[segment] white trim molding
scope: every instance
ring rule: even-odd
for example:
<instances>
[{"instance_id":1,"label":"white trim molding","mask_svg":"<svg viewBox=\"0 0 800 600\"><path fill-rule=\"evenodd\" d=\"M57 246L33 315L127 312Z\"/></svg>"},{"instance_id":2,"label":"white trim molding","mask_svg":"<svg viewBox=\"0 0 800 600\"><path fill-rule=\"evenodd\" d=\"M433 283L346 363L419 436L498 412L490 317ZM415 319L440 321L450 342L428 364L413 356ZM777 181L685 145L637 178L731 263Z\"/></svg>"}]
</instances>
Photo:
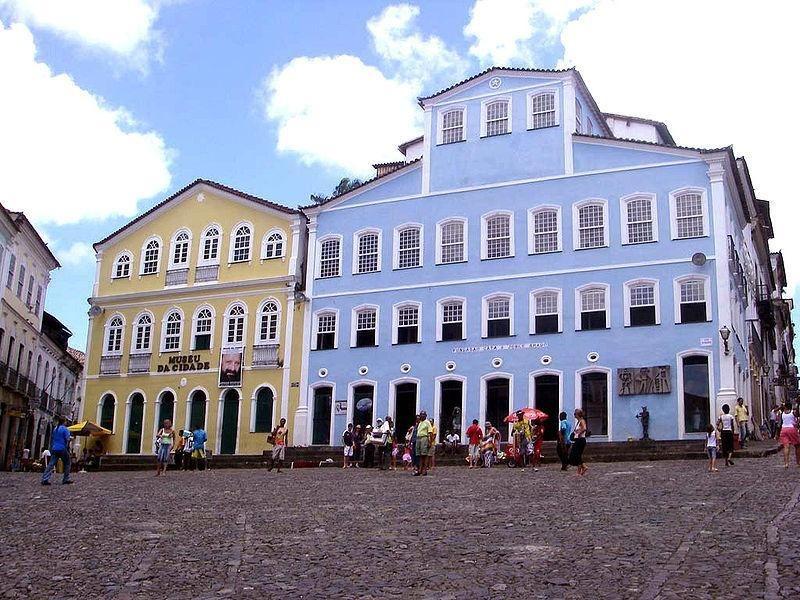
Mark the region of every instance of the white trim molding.
<instances>
[{"instance_id":1,"label":"white trim molding","mask_svg":"<svg viewBox=\"0 0 800 600\"><path fill-rule=\"evenodd\" d=\"M232 227L229 246L228 263L233 264L243 263L251 261L253 257L253 243L255 232L252 222L248 221L240 221ZM235 248L238 230L243 227L247 227L249 231L248 237L247 258L239 260L234 260Z\"/></svg>"},{"instance_id":2,"label":"white trim molding","mask_svg":"<svg viewBox=\"0 0 800 600\"><path fill-rule=\"evenodd\" d=\"M423 341L423 325L422 302L411 300L403 300L392 305L392 344L397 346L398 342L399 312L400 309L410 307L415 307L417 310L417 344Z\"/></svg>"},{"instance_id":3,"label":"white trim molding","mask_svg":"<svg viewBox=\"0 0 800 600\"><path fill-rule=\"evenodd\" d=\"M496 260L515 257L515 216L512 210L499 209L484 213L481 217L481 260ZM509 254L506 256L488 257L488 220L499 216L503 216L508 218L509 226Z\"/></svg>"},{"instance_id":4,"label":"white trim molding","mask_svg":"<svg viewBox=\"0 0 800 600\"><path fill-rule=\"evenodd\" d=\"M249 433L266 433L264 432L256 432L255 429L257 405L258 394L262 389L266 389L270 390L273 396L272 401L272 418L269 430L270 431L275 427L279 411L277 409L279 405L279 397L274 386L267 382L262 382L255 387L251 397Z\"/></svg>"},{"instance_id":5,"label":"white trim molding","mask_svg":"<svg viewBox=\"0 0 800 600\"><path fill-rule=\"evenodd\" d=\"M532 207L528 209L528 230L528 255L540 254L544 254L562 251L563 247L562 242L563 232L562 209L560 205L544 204ZM535 225L534 221L536 215L545 212L556 212L556 223L557 245L556 249L537 252L535 246Z\"/></svg>"},{"instance_id":6,"label":"white trim molding","mask_svg":"<svg viewBox=\"0 0 800 600\"><path fill-rule=\"evenodd\" d=\"M382 268L382 230L374 227L366 227L353 232L352 241L351 271L353 275L360 275L380 272ZM359 253L360 237L371 234L377 235L377 254L376 269L369 271L360 271L359 268L360 251Z\"/></svg>"},{"instance_id":7,"label":"white trim molding","mask_svg":"<svg viewBox=\"0 0 800 600\"><path fill-rule=\"evenodd\" d=\"M462 334L460 339L463 340L467 339L467 298L463 296L448 296L436 300L436 341L443 341L442 332L442 328L444 323L443 318L443 308L445 304L456 303L456 302L461 303L462 315Z\"/></svg>"},{"instance_id":8,"label":"white trim molding","mask_svg":"<svg viewBox=\"0 0 800 600\"><path fill-rule=\"evenodd\" d=\"M282 228L276 227L272 227L263 235L260 250L260 260L282 259L286 257L287 244L288 240L286 232ZM280 252L276 253L272 256L267 256L266 252L268 243L275 244L279 242L269 242L269 237L275 234L280 234Z\"/></svg>"},{"instance_id":9,"label":"white trim molding","mask_svg":"<svg viewBox=\"0 0 800 600\"><path fill-rule=\"evenodd\" d=\"M436 223L436 237L435 260L435 265L450 264L458 264L464 262L468 262L469 258L469 244L468 227L469 223L467 217L453 216L441 220ZM463 254L463 259L460 261L443 262L442 255L442 227L448 224L456 222L462 224L463 242L462 240Z\"/></svg>"},{"instance_id":10,"label":"white trim molding","mask_svg":"<svg viewBox=\"0 0 800 600\"><path fill-rule=\"evenodd\" d=\"M706 322L711 322L713 318L710 276L701 274L688 274L676 277L673 281L673 292L674 320L675 324L682 324L681 315L681 284L691 281L703 281L704 299L706 310Z\"/></svg>"},{"instance_id":11,"label":"white trim molding","mask_svg":"<svg viewBox=\"0 0 800 600\"><path fill-rule=\"evenodd\" d=\"M606 283L594 282L585 284L575 288L574 292L575 312L575 331L581 331L582 297L582 293L594 289L602 289L604 292L604 298L606 318L606 325L605 329L611 328L611 302L610 285Z\"/></svg>"},{"instance_id":12,"label":"white trim molding","mask_svg":"<svg viewBox=\"0 0 800 600\"><path fill-rule=\"evenodd\" d=\"M222 252L222 246L224 238L224 233L222 227L216 222L210 223L203 229L198 247L198 255L197 266L201 266L220 265L220 256ZM217 239L216 254L215 258L204 259L205 242L211 239ZM217 230L218 234L217 236L209 236L209 232L212 228Z\"/></svg>"},{"instance_id":13,"label":"white trim molding","mask_svg":"<svg viewBox=\"0 0 800 600\"><path fill-rule=\"evenodd\" d=\"M559 126L561 122L561 110L559 89L555 87L542 89L540 88L529 91L526 95L526 127L529 131ZM553 95L554 107L554 124L540 127L534 127L533 116L533 99L548 94Z\"/></svg>"},{"instance_id":14,"label":"white trim molding","mask_svg":"<svg viewBox=\"0 0 800 600\"><path fill-rule=\"evenodd\" d=\"M328 445L337 445L335 437L335 421L336 385L333 381L323 380L309 385L307 391L306 404L308 407L308 415L311 417L306 419L306 429L305 434L307 442L307 446L313 445L313 421L315 397L315 391L320 388L330 388L331 392L331 412ZM352 415L349 408L351 403L348 397L348 422L352 422Z\"/></svg>"},{"instance_id":15,"label":"white trim molding","mask_svg":"<svg viewBox=\"0 0 800 600\"><path fill-rule=\"evenodd\" d=\"M343 256L343 236L338 234L328 234L316 239L316 260L314 266L314 279L328 279L342 276ZM338 262L337 273L333 275L321 276L322 252L322 247L325 242L336 240L338 243ZM353 253L355 254L355 249L352 249Z\"/></svg>"},{"instance_id":16,"label":"white trim molding","mask_svg":"<svg viewBox=\"0 0 800 600\"><path fill-rule=\"evenodd\" d=\"M333 349L338 349L338 343L339 333L341 329L340 312L338 308L326 307L328 308L321 308L313 312L313 327L311 345L312 350L318 350L318 336L319 332L318 328L319 324L319 319L321 316L330 314L334 315L335 321L334 340Z\"/></svg>"},{"instance_id":17,"label":"white trim molding","mask_svg":"<svg viewBox=\"0 0 800 600\"><path fill-rule=\"evenodd\" d=\"M623 283L624 323L625 327L631 327L630 310L632 305L630 295L632 287L639 285L652 285L653 287L655 314L655 325L661 325L660 283L658 279L650 278L638 278L627 281Z\"/></svg>"},{"instance_id":18,"label":"white trim molding","mask_svg":"<svg viewBox=\"0 0 800 600\"><path fill-rule=\"evenodd\" d=\"M408 222L397 226L393 230L392 261L392 268L395 270L416 268L424 266L424 224L417 222ZM418 250L419 256L418 264L409 266L400 267L400 233L405 230L415 228L419 231L419 246Z\"/></svg>"},{"instance_id":19,"label":"white trim molding","mask_svg":"<svg viewBox=\"0 0 800 600\"><path fill-rule=\"evenodd\" d=\"M462 111L462 138L463 139L447 143L456 143L467 140L467 135L468 113L467 106L465 105L449 106L445 108L437 108L436 112L437 114L436 141L436 145L446 145L443 139L443 123L445 115L455 111Z\"/></svg>"},{"instance_id":20,"label":"white trim molding","mask_svg":"<svg viewBox=\"0 0 800 600\"><path fill-rule=\"evenodd\" d=\"M536 310L536 297L542 294L549 293L555 293L557 297L557 301L558 333L562 333L564 316L563 305L563 293L561 288L549 287L544 287L530 291L529 296L529 334L533 335L537 335L535 321L537 315ZM547 335L545 333L538 335Z\"/></svg>"},{"instance_id":21,"label":"white trim molding","mask_svg":"<svg viewBox=\"0 0 800 600\"><path fill-rule=\"evenodd\" d=\"M599 437L606 438L606 441L613 441L613 432L612 428L613 424L613 380L612 376L613 372L611 368L597 365L593 365L576 370L574 374L575 378L574 383L574 408L583 410L582 387L582 375L597 372L606 374L607 384L607 425L608 433L606 437L597 432L592 432L592 438ZM584 418L586 418L585 410L584 412Z\"/></svg>"},{"instance_id":22,"label":"white trim molding","mask_svg":"<svg viewBox=\"0 0 800 600\"><path fill-rule=\"evenodd\" d=\"M609 218L608 201L601 198L589 198L573 203L572 208L572 226L573 250L587 250L600 248L609 246ZM602 207L603 227L603 236L604 234L603 244L599 246L593 246L581 247L580 240L579 218L580 210L591 205L599 205Z\"/></svg>"},{"instance_id":23,"label":"white trim molding","mask_svg":"<svg viewBox=\"0 0 800 600\"><path fill-rule=\"evenodd\" d=\"M659 238L658 209L656 193L642 192L637 192L620 198L620 221L621 243L624 245L658 242ZM651 239L639 241L631 241L629 233L629 204L638 200L644 200L649 201L651 220ZM638 221L630 224L639 223L643 223L647 221Z\"/></svg>"},{"instance_id":24,"label":"white trim molding","mask_svg":"<svg viewBox=\"0 0 800 600\"><path fill-rule=\"evenodd\" d=\"M670 230L672 240L693 239L700 237L708 237L711 235L709 227L709 211L707 193L706 188L692 187L684 187L669 192ZM677 201L678 197L685 194L698 194L701 198L703 233L701 236L690 236L678 237L677 210ZM723 223L717 225L724 227Z\"/></svg>"},{"instance_id":25,"label":"white trim molding","mask_svg":"<svg viewBox=\"0 0 800 600\"><path fill-rule=\"evenodd\" d=\"M511 95L498 95L481 100L480 111L481 109L480 130L480 138L493 137L512 132L512 108L513 104ZM491 103L502 101L506 102L507 108L507 131L503 133L499 134L488 135L488 115L487 113L488 107Z\"/></svg>"},{"instance_id":26,"label":"white trim molding","mask_svg":"<svg viewBox=\"0 0 800 600\"><path fill-rule=\"evenodd\" d=\"M367 303L356 306L351 309L350 332L350 347L353 348L359 347L356 345L357 339L357 329L358 315L360 312L370 310L375 312L375 341L374 346L376 347L380 345L379 329L380 329L380 306L376 304L371 304Z\"/></svg>"},{"instance_id":27,"label":"white trim molding","mask_svg":"<svg viewBox=\"0 0 800 600\"><path fill-rule=\"evenodd\" d=\"M716 413L716 396L714 382L714 374L713 351L706 348L692 348L676 353L676 383L678 422L678 435L679 439L702 437L704 432L698 434L686 432L685 421L684 392L683 367L683 359L690 356L702 356L708 358L709 423L714 424Z\"/></svg>"},{"instance_id":28,"label":"white trim molding","mask_svg":"<svg viewBox=\"0 0 800 600\"><path fill-rule=\"evenodd\" d=\"M396 405L396 387L401 384L412 383L416 385L415 414L419 414L421 409L420 405L421 389L421 379L406 376L395 379L389 381L388 386L388 395L389 401L387 414L390 415L395 423L397 422ZM397 436L403 435L400 439L404 440L405 432L396 432ZM439 420L438 415L434 415L435 420L438 424Z\"/></svg>"},{"instance_id":29,"label":"white trim molding","mask_svg":"<svg viewBox=\"0 0 800 600\"><path fill-rule=\"evenodd\" d=\"M508 301L509 309L509 332L508 336L515 336L515 319L514 294L510 292L497 291L484 295L481 300L481 334L482 338L488 338L488 305L491 300L504 299ZM507 337L505 336L494 336L497 337Z\"/></svg>"}]
</instances>

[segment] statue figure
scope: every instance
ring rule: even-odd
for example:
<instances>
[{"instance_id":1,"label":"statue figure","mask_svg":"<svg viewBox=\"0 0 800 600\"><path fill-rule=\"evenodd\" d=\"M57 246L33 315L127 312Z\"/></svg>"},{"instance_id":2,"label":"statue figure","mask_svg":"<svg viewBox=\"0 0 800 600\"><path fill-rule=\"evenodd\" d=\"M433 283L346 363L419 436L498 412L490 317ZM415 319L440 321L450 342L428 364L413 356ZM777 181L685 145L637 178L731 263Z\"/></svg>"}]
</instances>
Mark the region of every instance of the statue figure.
<instances>
[{"instance_id":1,"label":"statue figure","mask_svg":"<svg viewBox=\"0 0 800 600\"><path fill-rule=\"evenodd\" d=\"M633 376L631 371L627 369L621 371L619 375L620 379L620 395L631 395L634 393L633 388Z\"/></svg>"},{"instance_id":2,"label":"statue figure","mask_svg":"<svg viewBox=\"0 0 800 600\"><path fill-rule=\"evenodd\" d=\"M651 371L649 367L641 367L636 378L637 388L639 394L651 394L653 391L653 379L651 375Z\"/></svg>"},{"instance_id":3,"label":"statue figure","mask_svg":"<svg viewBox=\"0 0 800 600\"><path fill-rule=\"evenodd\" d=\"M671 383L668 371L668 367L664 366L659 366L654 381L654 391L657 393L671 393Z\"/></svg>"},{"instance_id":4,"label":"statue figure","mask_svg":"<svg viewBox=\"0 0 800 600\"><path fill-rule=\"evenodd\" d=\"M639 419L641 423L642 429L643 434L641 440L649 440L649 411L647 410L647 406L642 406L640 413L635 416Z\"/></svg>"}]
</instances>

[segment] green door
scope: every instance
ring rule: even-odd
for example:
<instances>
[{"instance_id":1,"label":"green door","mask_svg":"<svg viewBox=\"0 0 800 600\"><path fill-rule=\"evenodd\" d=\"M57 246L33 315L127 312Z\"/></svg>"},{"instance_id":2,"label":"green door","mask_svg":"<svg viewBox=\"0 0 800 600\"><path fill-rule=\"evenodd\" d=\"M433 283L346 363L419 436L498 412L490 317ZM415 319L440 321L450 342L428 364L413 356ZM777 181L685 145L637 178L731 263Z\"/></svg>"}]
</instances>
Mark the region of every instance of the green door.
<instances>
[{"instance_id":1,"label":"green door","mask_svg":"<svg viewBox=\"0 0 800 600\"><path fill-rule=\"evenodd\" d=\"M239 396L237 390L228 390L224 396L223 405L222 432L221 430L220 451L221 454L235 454L238 428Z\"/></svg>"},{"instance_id":2,"label":"green door","mask_svg":"<svg viewBox=\"0 0 800 600\"><path fill-rule=\"evenodd\" d=\"M142 432L143 423L144 399L141 393L135 393L131 398L129 412L127 445L126 448L126 453L131 454L137 454L141 453Z\"/></svg>"}]
</instances>

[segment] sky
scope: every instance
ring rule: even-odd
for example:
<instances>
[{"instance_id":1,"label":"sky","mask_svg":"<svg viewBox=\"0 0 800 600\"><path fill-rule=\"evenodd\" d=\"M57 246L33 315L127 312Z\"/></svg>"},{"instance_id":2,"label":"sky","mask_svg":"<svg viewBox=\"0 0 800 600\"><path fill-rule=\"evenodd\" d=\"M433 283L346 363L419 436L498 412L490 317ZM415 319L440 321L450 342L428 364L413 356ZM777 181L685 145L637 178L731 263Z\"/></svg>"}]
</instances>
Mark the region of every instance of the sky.
<instances>
[{"instance_id":1,"label":"sky","mask_svg":"<svg viewBox=\"0 0 800 600\"><path fill-rule=\"evenodd\" d=\"M666 122L679 145L706 147L733 145L736 153L747 158L758 196L771 202L775 234L771 249L784 251L792 295L800 282L800 236L790 234L800 212L793 176L794 140L800 132L794 63L800 55L800 38L793 29L800 16L800 3L763 0L757 3L734 0L434 0L416 3L316 0L0 0L0 200L8 209L25 211L63 265L52 276L46 307L73 330L72 346L85 348L88 304L95 268L92 244L196 178L208 178L289 206L307 205L310 194L328 193L342 177L371 177L373 163L401 159L396 145L422 133L422 113L415 100L491 66L577 67L603 111L648 117Z\"/></svg>"}]
</instances>

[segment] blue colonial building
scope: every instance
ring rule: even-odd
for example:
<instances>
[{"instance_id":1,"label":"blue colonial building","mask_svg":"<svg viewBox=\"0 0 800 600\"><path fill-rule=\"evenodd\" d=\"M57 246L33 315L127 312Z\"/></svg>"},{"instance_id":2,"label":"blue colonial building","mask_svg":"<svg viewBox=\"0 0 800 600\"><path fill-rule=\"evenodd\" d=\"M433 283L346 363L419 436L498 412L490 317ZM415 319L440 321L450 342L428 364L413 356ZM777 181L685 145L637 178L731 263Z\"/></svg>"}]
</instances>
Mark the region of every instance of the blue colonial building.
<instances>
[{"instance_id":1,"label":"blue colonial building","mask_svg":"<svg viewBox=\"0 0 800 600\"><path fill-rule=\"evenodd\" d=\"M664 123L601 112L577 71L493 68L419 101L425 116L424 135L398 147L405 159L377 166L378 176L351 191L308 209L309 239L301 394L294 439L297 444L338 445L347 422L372 424L391 413L403 431L421 408L437 420L442 437L448 430L464 430L473 418L498 424L515 408L534 405L552 416L547 433L552 436L557 412L584 408L594 440L620 441L640 436L639 412L648 406L651 437L659 440L698 437L723 404L743 395L759 412L770 392L766 375L775 349L759 320L758 302L770 303L775 286L770 273L768 203L756 199L745 165L731 150L677 147Z\"/></svg>"}]
</instances>

